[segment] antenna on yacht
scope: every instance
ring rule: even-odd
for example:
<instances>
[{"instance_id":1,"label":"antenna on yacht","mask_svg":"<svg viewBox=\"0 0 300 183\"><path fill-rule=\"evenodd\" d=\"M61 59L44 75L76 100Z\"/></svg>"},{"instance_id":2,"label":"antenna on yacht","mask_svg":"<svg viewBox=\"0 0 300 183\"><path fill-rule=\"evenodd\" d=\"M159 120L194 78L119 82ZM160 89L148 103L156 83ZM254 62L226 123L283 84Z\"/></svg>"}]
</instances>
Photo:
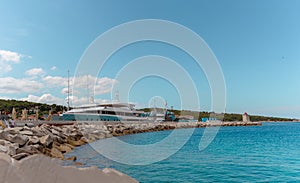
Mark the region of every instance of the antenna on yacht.
<instances>
[{"instance_id":1,"label":"antenna on yacht","mask_svg":"<svg viewBox=\"0 0 300 183\"><path fill-rule=\"evenodd\" d=\"M67 98L67 111L69 111L70 105L70 100L69 102L70 94L70 89L69 76L69 69L68 71L68 85Z\"/></svg>"},{"instance_id":2,"label":"antenna on yacht","mask_svg":"<svg viewBox=\"0 0 300 183\"><path fill-rule=\"evenodd\" d=\"M119 92L120 91L116 90L115 95L115 99L113 99L117 102L121 101L120 100L119 97Z\"/></svg>"},{"instance_id":3,"label":"antenna on yacht","mask_svg":"<svg viewBox=\"0 0 300 183\"><path fill-rule=\"evenodd\" d=\"M86 95L87 99L87 104L90 104L91 103L90 99L89 90L89 86L88 75L86 75L86 83L87 83L86 87L87 97Z\"/></svg>"}]
</instances>

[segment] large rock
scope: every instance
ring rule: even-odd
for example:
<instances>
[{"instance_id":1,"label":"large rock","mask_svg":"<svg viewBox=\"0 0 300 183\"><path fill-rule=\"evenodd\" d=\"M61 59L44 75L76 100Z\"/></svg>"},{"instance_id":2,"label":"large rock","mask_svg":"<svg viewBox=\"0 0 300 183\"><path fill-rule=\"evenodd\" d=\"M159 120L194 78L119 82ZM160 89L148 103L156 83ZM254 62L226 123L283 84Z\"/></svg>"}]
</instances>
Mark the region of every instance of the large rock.
<instances>
[{"instance_id":1,"label":"large rock","mask_svg":"<svg viewBox=\"0 0 300 183\"><path fill-rule=\"evenodd\" d=\"M77 140L77 141L69 139L67 141L70 145L75 146L81 146L82 145L86 143L81 140Z\"/></svg>"},{"instance_id":2,"label":"large rock","mask_svg":"<svg viewBox=\"0 0 300 183\"><path fill-rule=\"evenodd\" d=\"M41 144L47 147L51 145L50 144L54 143L53 142L53 138L52 135L48 135L50 134L44 136L39 138Z\"/></svg>"},{"instance_id":3,"label":"large rock","mask_svg":"<svg viewBox=\"0 0 300 183\"><path fill-rule=\"evenodd\" d=\"M15 134L17 135L14 135L10 141L14 143L16 143L20 145L20 146L24 146L22 145L26 144L26 142L30 139L28 137L20 134Z\"/></svg>"},{"instance_id":4,"label":"large rock","mask_svg":"<svg viewBox=\"0 0 300 183\"><path fill-rule=\"evenodd\" d=\"M57 142L58 143L62 144L66 142L66 140L65 140L59 136L55 135L53 137L53 141Z\"/></svg>"},{"instance_id":5,"label":"large rock","mask_svg":"<svg viewBox=\"0 0 300 183\"><path fill-rule=\"evenodd\" d=\"M31 136L30 138L29 136L29 140L27 144L29 145L33 145L39 143L40 139L39 138L35 136Z\"/></svg>"},{"instance_id":6,"label":"large rock","mask_svg":"<svg viewBox=\"0 0 300 183\"><path fill-rule=\"evenodd\" d=\"M64 159L64 157L61 151L54 147L51 149L51 154L50 152L51 157L60 158L60 159Z\"/></svg>"},{"instance_id":7,"label":"large rock","mask_svg":"<svg viewBox=\"0 0 300 183\"><path fill-rule=\"evenodd\" d=\"M0 139L5 139L3 140L11 141L11 140L13 137L13 135L8 132L10 131L1 131L0 134Z\"/></svg>"},{"instance_id":8,"label":"large rock","mask_svg":"<svg viewBox=\"0 0 300 183\"><path fill-rule=\"evenodd\" d=\"M70 147L72 150L76 147L69 144L65 143L67 144L62 144L67 146Z\"/></svg>"},{"instance_id":9,"label":"large rock","mask_svg":"<svg viewBox=\"0 0 300 183\"><path fill-rule=\"evenodd\" d=\"M23 159L24 158L30 155L26 153L19 153L21 154L17 154L11 157L17 160Z\"/></svg>"},{"instance_id":10,"label":"large rock","mask_svg":"<svg viewBox=\"0 0 300 183\"><path fill-rule=\"evenodd\" d=\"M82 136L80 140L84 142L85 143L89 143L91 141L89 139L84 136L83 137Z\"/></svg>"},{"instance_id":11,"label":"large rock","mask_svg":"<svg viewBox=\"0 0 300 183\"><path fill-rule=\"evenodd\" d=\"M77 131L73 132L69 135L69 137L70 139L74 141L76 141L80 140L83 135L81 132Z\"/></svg>"},{"instance_id":12,"label":"large rock","mask_svg":"<svg viewBox=\"0 0 300 183\"><path fill-rule=\"evenodd\" d=\"M46 135L49 133L45 133L42 131L40 131L38 127L33 127L35 128L32 128L33 135L39 137L41 137Z\"/></svg>"},{"instance_id":13,"label":"large rock","mask_svg":"<svg viewBox=\"0 0 300 183\"><path fill-rule=\"evenodd\" d=\"M40 137L47 135L51 135L52 134L51 131L48 130L46 125L41 125L43 126L38 127L40 126L33 127L31 130L33 133L33 135Z\"/></svg>"},{"instance_id":14,"label":"large rock","mask_svg":"<svg viewBox=\"0 0 300 183\"><path fill-rule=\"evenodd\" d=\"M17 134L24 128L20 127L17 127L13 128L7 128L3 131L6 131L13 135Z\"/></svg>"},{"instance_id":15,"label":"large rock","mask_svg":"<svg viewBox=\"0 0 300 183\"><path fill-rule=\"evenodd\" d=\"M36 154L40 153L40 145L36 144L37 145L30 145L19 148L16 150L16 154L22 153L26 153L32 155L32 154Z\"/></svg>"},{"instance_id":16,"label":"large rock","mask_svg":"<svg viewBox=\"0 0 300 183\"><path fill-rule=\"evenodd\" d=\"M55 129L51 129L52 134L55 135L60 136L60 132Z\"/></svg>"},{"instance_id":17,"label":"large rock","mask_svg":"<svg viewBox=\"0 0 300 183\"><path fill-rule=\"evenodd\" d=\"M34 135L33 134L33 132L28 130L24 130L26 131L20 131L20 134L30 136Z\"/></svg>"},{"instance_id":18,"label":"large rock","mask_svg":"<svg viewBox=\"0 0 300 183\"><path fill-rule=\"evenodd\" d=\"M61 144L61 145L57 147L62 153L68 153L72 151L72 148L70 146L63 144Z\"/></svg>"},{"instance_id":19,"label":"large rock","mask_svg":"<svg viewBox=\"0 0 300 183\"><path fill-rule=\"evenodd\" d=\"M70 161L74 161L74 163L77 159L77 157L76 156L72 156L67 158L66 158L63 160Z\"/></svg>"},{"instance_id":20,"label":"large rock","mask_svg":"<svg viewBox=\"0 0 300 183\"><path fill-rule=\"evenodd\" d=\"M6 146L0 145L0 152L5 153L9 150L8 149Z\"/></svg>"},{"instance_id":21,"label":"large rock","mask_svg":"<svg viewBox=\"0 0 300 183\"><path fill-rule=\"evenodd\" d=\"M9 145L8 148L7 154L11 156L12 156L16 155L16 151L18 148L18 147L12 144L13 145Z\"/></svg>"},{"instance_id":22,"label":"large rock","mask_svg":"<svg viewBox=\"0 0 300 183\"><path fill-rule=\"evenodd\" d=\"M11 142L3 139L0 139L0 145L7 146L11 144Z\"/></svg>"}]
</instances>

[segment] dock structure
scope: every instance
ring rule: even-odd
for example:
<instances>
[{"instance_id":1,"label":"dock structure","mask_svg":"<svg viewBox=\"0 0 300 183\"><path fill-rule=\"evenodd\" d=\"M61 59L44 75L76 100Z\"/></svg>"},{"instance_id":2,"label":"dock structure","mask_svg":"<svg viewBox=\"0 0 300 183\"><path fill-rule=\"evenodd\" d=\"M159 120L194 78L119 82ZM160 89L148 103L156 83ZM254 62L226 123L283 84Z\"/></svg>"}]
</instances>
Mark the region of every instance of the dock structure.
<instances>
[{"instance_id":1,"label":"dock structure","mask_svg":"<svg viewBox=\"0 0 300 183\"><path fill-rule=\"evenodd\" d=\"M121 124L128 125L138 125L145 124L143 125L154 127L160 125L158 126L163 126L173 128L199 128L204 127L225 126L259 126L263 124L260 122L255 122L245 121L247 122L239 121L228 122L218 121L196 122L154 122L148 121L150 122L130 121L122 121L118 122L110 121L112 122L90 121L50 121L40 120L38 121L16 121L15 124L16 127L21 127L26 126L30 127L43 125L44 124L57 126L70 125L76 124L77 125L87 124L102 125L117 125Z\"/></svg>"}]
</instances>

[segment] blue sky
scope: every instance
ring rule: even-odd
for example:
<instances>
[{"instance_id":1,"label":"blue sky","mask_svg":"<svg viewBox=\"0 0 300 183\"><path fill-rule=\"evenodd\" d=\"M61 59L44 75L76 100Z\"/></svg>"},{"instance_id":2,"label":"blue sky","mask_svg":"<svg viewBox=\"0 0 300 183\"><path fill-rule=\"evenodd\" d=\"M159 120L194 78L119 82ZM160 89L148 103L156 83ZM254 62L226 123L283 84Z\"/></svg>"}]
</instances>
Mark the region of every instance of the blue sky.
<instances>
[{"instance_id":1,"label":"blue sky","mask_svg":"<svg viewBox=\"0 0 300 183\"><path fill-rule=\"evenodd\" d=\"M226 111L241 113L246 111L251 114L300 118L300 71L300 26L299 22L300 12L300 0L241 0L173 1L139 1L44 1L19 1L9 0L1 1L0 10L0 70L0 98L19 99L51 103L65 103L67 82L67 71L70 70L71 76L75 74L78 62L86 49L100 35L111 28L130 21L145 19L160 19L175 22L187 27L203 38L217 58L221 66L226 84ZM172 59L184 67L195 83L197 88L200 102L200 109L210 111L211 107L211 97L209 85L203 72L192 62L192 58L181 50L166 44L154 42L145 42L126 46L112 56L104 67L103 72L98 75L97 93L90 92L85 95L94 95L98 102L111 99L111 86L117 82L116 75L125 65L135 58L147 55L161 55ZM180 97L175 87L163 78L153 77L141 80L134 85L129 95L129 100L143 107L147 106L153 96L160 96L175 108L181 108ZM74 98L74 104L88 102L83 99ZM86 83L79 86L85 87Z\"/></svg>"}]
</instances>

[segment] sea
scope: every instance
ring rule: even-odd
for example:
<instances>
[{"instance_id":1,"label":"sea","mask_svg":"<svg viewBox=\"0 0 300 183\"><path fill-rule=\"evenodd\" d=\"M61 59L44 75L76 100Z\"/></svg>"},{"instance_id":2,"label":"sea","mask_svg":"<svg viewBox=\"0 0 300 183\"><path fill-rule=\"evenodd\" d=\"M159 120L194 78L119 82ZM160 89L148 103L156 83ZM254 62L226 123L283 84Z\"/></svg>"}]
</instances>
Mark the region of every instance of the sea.
<instances>
[{"instance_id":1,"label":"sea","mask_svg":"<svg viewBox=\"0 0 300 183\"><path fill-rule=\"evenodd\" d=\"M134 178L140 182L300 182L300 123L292 122L266 122L259 126L248 126L220 127L215 137L206 148L199 150L199 144L202 137L205 133L205 128L199 128L195 129L191 136L183 146L174 154L160 161L145 165L133 165L120 163L105 157L93 148L93 145L87 144L77 148L65 156L76 156L78 161L87 166L96 166L100 168L113 168L126 174ZM143 133L117 137L121 140L130 144L141 145L149 144L159 142L170 135L173 131L158 131L160 132ZM189 129L175 129L182 133L190 133ZM71 162L64 162L65 165L72 164Z\"/></svg>"}]
</instances>

